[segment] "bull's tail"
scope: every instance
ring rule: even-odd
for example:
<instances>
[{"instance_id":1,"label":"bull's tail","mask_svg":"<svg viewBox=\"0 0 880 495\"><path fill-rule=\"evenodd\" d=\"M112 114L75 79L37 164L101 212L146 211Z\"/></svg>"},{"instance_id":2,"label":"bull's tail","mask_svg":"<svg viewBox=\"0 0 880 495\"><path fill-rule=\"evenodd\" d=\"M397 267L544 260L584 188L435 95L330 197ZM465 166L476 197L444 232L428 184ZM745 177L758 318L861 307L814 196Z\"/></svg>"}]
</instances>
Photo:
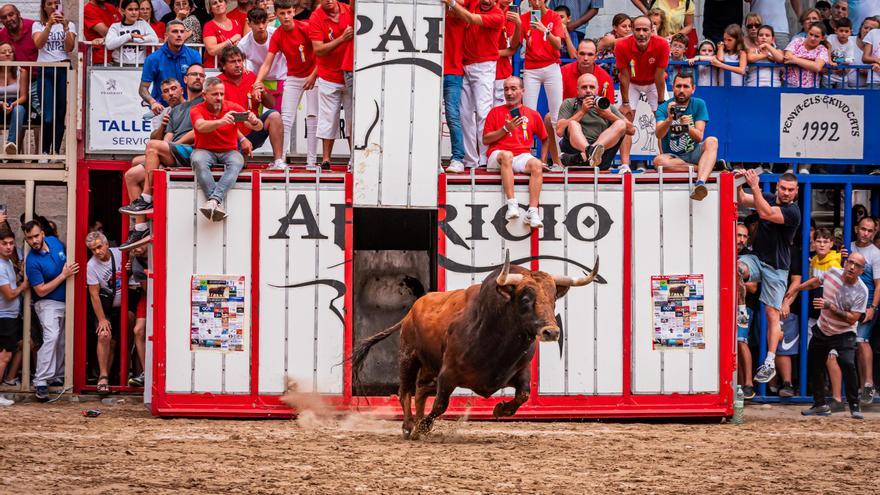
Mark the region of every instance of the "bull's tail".
<instances>
[{"instance_id":1,"label":"bull's tail","mask_svg":"<svg viewBox=\"0 0 880 495\"><path fill-rule=\"evenodd\" d=\"M372 347L390 336L401 329L402 321L387 329L359 342L353 350L350 358L352 363L352 376L357 377L361 372L367 355Z\"/></svg>"}]
</instances>

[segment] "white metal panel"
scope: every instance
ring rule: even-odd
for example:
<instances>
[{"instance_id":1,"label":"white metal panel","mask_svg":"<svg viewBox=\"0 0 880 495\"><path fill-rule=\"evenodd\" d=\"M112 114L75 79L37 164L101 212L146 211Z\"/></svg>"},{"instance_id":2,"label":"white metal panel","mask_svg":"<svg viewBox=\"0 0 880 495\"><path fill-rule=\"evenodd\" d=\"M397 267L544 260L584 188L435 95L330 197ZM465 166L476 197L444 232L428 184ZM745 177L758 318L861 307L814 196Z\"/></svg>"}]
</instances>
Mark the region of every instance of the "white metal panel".
<instances>
[{"instance_id":1,"label":"white metal panel","mask_svg":"<svg viewBox=\"0 0 880 495\"><path fill-rule=\"evenodd\" d=\"M652 275L669 274L691 274L690 219L689 214L690 193L687 184L678 184L674 185L664 184L662 192L663 212L663 271ZM663 352L663 393L688 393L690 389L690 379L691 375L690 364L690 350ZM696 204L695 209L704 205Z\"/></svg>"},{"instance_id":2,"label":"white metal panel","mask_svg":"<svg viewBox=\"0 0 880 495\"><path fill-rule=\"evenodd\" d=\"M653 312L651 304L651 294L650 277L661 273L660 240L659 197L656 186L635 185L633 196L633 246L657 246L657 253L643 252L637 248L633 249L638 255L633 256L633 323L634 327L632 337L632 393L659 393L661 389L661 362L660 353L653 351L652 345L653 333Z\"/></svg>"},{"instance_id":3,"label":"white metal panel","mask_svg":"<svg viewBox=\"0 0 880 495\"><path fill-rule=\"evenodd\" d=\"M252 354L251 294L250 289L252 285L251 268L251 231L252 223L251 190L241 184L231 189L227 195L225 203L229 215L225 221L225 265L224 274L245 275L245 317L244 324L246 333L243 351L225 353L224 374L224 392L229 393L250 393L250 365Z\"/></svg>"},{"instance_id":4,"label":"white metal panel","mask_svg":"<svg viewBox=\"0 0 880 495\"><path fill-rule=\"evenodd\" d=\"M719 347L720 343L719 310L720 298L719 289L720 266L719 262L720 246L719 214L720 204L717 186L713 185L709 188L710 194L700 203L695 203L693 212L694 224L694 232L700 234L694 236L694 272L704 274L704 334L706 349L693 352L693 392L719 392Z\"/></svg>"},{"instance_id":5,"label":"white metal panel","mask_svg":"<svg viewBox=\"0 0 880 495\"><path fill-rule=\"evenodd\" d=\"M190 393L192 389L192 364L190 348L190 323L191 319L190 298L190 279L193 267L194 242L193 235L193 214L184 212L193 212L193 193L191 189L172 189L167 192L168 213L166 234L169 241L169 248L175 246L174 253L166 258L166 306L165 325L166 393Z\"/></svg>"},{"instance_id":6,"label":"white metal panel","mask_svg":"<svg viewBox=\"0 0 880 495\"><path fill-rule=\"evenodd\" d=\"M287 284L285 264L287 239L270 239L279 229L279 218L283 218L289 209L284 190L273 185L263 184L260 195L260 259L259 364L259 393L264 394L282 394L285 390L285 360L286 346L285 341L287 289L273 287Z\"/></svg>"},{"instance_id":7,"label":"white metal panel","mask_svg":"<svg viewBox=\"0 0 880 495\"><path fill-rule=\"evenodd\" d=\"M318 264L317 278L329 282L313 286L317 293L316 317L317 321L317 366L316 373L317 391L323 394L341 395L343 391L343 362L345 299L345 251L335 243L334 232L335 205L345 205L345 193L343 184L321 185L321 186L315 209L320 232L328 238L317 240Z\"/></svg>"},{"instance_id":8,"label":"white metal panel","mask_svg":"<svg viewBox=\"0 0 880 495\"><path fill-rule=\"evenodd\" d=\"M194 265L189 274L224 274L224 234L225 222L213 222L198 212L195 216L196 222L196 249ZM193 392L197 393L208 392L218 393L223 392L223 353L214 351L192 352L194 361L193 376ZM197 189L197 204L201 205L205 198L201 191ZM186 301L190 302L190 297L186 297Z\"/></svg>"},{"instance_id":9,"label":"white metal panel","mask_svg":"<svg viewBox=\"0 0 880 495\"><path fill-rule=\"evenodd\" d=\"M355 120L353 131L355 148L353 155L354 200L356 205L380 205L381 170L383 162L382 149L382 135L385 117L381 113L386 95L395 95L399 90L387 92L383 79L386 72L380 68L369 70L356 70L361 68L382 62L385 53L373 50L380 41L378 36L385 26L384 6L383 2L359 2L357 8L359 16L373 20L372 32L358 35L355 39L355 91L360 97L353 101L354 113L360 117ZM358 20L358 32L362 27L362 21ZM396 99L403 99L400 92Z\"/></svg>"}]
</instances>

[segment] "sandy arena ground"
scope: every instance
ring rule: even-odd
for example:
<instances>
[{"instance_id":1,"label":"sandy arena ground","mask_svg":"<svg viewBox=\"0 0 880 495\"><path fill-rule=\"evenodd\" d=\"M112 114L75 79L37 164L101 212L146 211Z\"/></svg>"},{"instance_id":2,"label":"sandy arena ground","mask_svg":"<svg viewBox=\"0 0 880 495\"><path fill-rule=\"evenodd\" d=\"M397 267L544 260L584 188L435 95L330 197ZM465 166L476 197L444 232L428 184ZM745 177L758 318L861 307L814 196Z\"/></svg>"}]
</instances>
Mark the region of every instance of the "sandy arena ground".
<instances>
[{"instance_id":1,"label":"sandy arena ground","mask_svg":"<svg viewBox=\"0 0 880 495\"><path fill-rule=\"evenodd\" d=\"M440 421L432 437L422 442L403 441L400 436L400 423L354 415L331 419L229 421L225 420L154 419L138 404L104 405L99 402L69 403L48 404L26 403L0 409L0 493L313 493L320 494L385 493L736 493L868 493L878 489L877 454L880 450L880 412L869 412L865 422L858 422L843 414L817 419L801 418L798 407L749 406L746 425L682 423L557 422L553 423ZM82 417L81 410L96 407L104 412L96 420Z\"/></svg>"}]
</instances>

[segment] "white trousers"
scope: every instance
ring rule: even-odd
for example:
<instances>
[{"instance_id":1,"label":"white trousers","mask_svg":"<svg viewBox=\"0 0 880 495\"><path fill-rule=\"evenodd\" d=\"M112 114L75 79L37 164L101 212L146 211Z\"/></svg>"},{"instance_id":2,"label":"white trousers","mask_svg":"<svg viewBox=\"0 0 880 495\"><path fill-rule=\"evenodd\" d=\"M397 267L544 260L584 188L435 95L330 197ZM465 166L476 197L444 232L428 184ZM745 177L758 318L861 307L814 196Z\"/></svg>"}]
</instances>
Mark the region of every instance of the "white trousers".
<instances>
[{"instance_id":1,"label":"white trousers","mask_svg":"<svg viewBox=\"0 0 880 495\"><path fill-rule=\"evenodd\" d=\"M43 343L37 352L34 382L34 386L46 386L51 379L64 377L65 341L65 303L44 299L36 302L34 306L41 325L43 329Z\"/></svg>"},{"instance_id":2,"label":"white trousers","mask_svg":"<svg viewBox=\"0 0 880 495\"><path fill-rule=\"evenodd\" d=\"M493 105L496 62L492 61L465 65L460 106L463 141L465 151L463 163L467 167L473 167L486 164L487 160L486 152L488 147L483 144L482 136L486 118Z\"/></svg>"},{"instance_id":3,"label":"white trousers","mask_svg":"<svg viewBox=\"0 0 880 495\"><path fill-rule=\"evenodd\" d=\"M658 95L656 86L655 84L641 85L630 83L628 96L631 108L635 109L636 105L638 104L641 93L645 94L649 105L652 111L656 111L658 106L658 101L665 101L665 95Z\"/></svg>"},{"instance_id":4,"label":"white trousers","mask_svg":"<svg viewBox=\"0 0 880 495\"><path fill-rule=\"evenodd\" d=\"M304 85L307 78L288 76L285 82L281 108L281 112L284 134L284 156L288 154L291 148L292 130L295 122L301 100L305 99L307 150L307 164L312 165L316 164L317 142L317 135L318 91L315 87L309 90L304 90Z\"/></svg>"},{"instance_id":5,"label":"white trousers","mask_svg":"<svg viewBox=\"0 0 880 495\"><path fill-rule=\"evenodd\" d=\"M548 110L554 129L558 116L559 108L562 102L563 86L561 71L559 64L551 64L547 66L539 69L529 69L523 71L523 78L524 90L523 103L527 108L536 109L541 87L543 85L547 98Z\"/></svg>"},{"instance_id":6,"label":"white trousers","mask_svg":"<svg viewBox=\"0 0 880 495\"><path fill-rule=\"evenodd\" d=\"M505 103L504 94L504 80L496 80L494 83L493 107L502 105Z\"/></svg>"},{"instance_id":7,"label":"white trousers","mask_svg":"<svg viewBox=\"0 0 880 495\"><path fill-rule=\"evenodd\" d=\"M318 115L317 137L321 139L340 139L339 128L340 106L344 112L345 116L344 126L346 137L350 136L353 117L352 110L352 91L344 84L339 84L324 80L319 77L317 81L319 106Z\"/></svg>"}]
</instances>

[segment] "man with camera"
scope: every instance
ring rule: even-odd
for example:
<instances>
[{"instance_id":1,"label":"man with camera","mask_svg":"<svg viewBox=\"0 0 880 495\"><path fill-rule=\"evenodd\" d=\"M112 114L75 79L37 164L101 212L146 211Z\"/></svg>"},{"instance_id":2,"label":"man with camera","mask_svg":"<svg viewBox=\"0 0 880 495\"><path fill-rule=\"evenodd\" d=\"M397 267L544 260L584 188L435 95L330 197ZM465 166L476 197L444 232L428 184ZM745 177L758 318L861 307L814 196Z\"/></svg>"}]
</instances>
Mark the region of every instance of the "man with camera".
<instances>
[{"instance_id":1,"label":"man with camera","mask_svg":"<svg viewBox=\"0 0 880 495\"><path fill-rule=\"evenodd\" d=\"M715 137L705 137L705 127L709 120L708 111L704 100L692 97L694 90L694 77L692 73L678 73L673 82L673 98L659 105L655 113L656 121L656 134L661 143L663 153L654 158L654 168L664 167L664 171L687 171L689 166L697 165L697 177L691 199L701 201L708 193L705 183L715 166L719 144Z\"/></svg>"},{"instance_id":2,"label":"man with camera","mask_svg":"<svg viewBox=\"0 0 880 495\"><path fill-rule=\"evenodd\" d=\"M576 97L564 100L560 107L555 132L560 139L561 162L566 166L587 166L605 169L609 167L625 135L634 133L634 127L614 105L605 97L599 95L599 82L595 75L587 73L578 77L578 91Z\"/></svg>"},{"instance_id":3,"label":"man with camera","mask_svg":"<svg viewBox=\"0 0 880 495\"><path fill-rule=\"evenodd\" d=\"M247 111L236 103L224 101L225 89L223 81L215 77L209 77L204 86L204 102L193 107L190 112L194 133L194 147L191 157L192 167L196 175L199 186L209 199L199 209L208 220L217 221L225 219L227 214L222 205L228 191L234 184L244 165L243 151L249 157L254 149L243 133L244 129L259 131L263 129L263 122L253 113ZM215 181L210 167L221 164L225 169L219 181Z\"/></svg>"}]
</instances>

